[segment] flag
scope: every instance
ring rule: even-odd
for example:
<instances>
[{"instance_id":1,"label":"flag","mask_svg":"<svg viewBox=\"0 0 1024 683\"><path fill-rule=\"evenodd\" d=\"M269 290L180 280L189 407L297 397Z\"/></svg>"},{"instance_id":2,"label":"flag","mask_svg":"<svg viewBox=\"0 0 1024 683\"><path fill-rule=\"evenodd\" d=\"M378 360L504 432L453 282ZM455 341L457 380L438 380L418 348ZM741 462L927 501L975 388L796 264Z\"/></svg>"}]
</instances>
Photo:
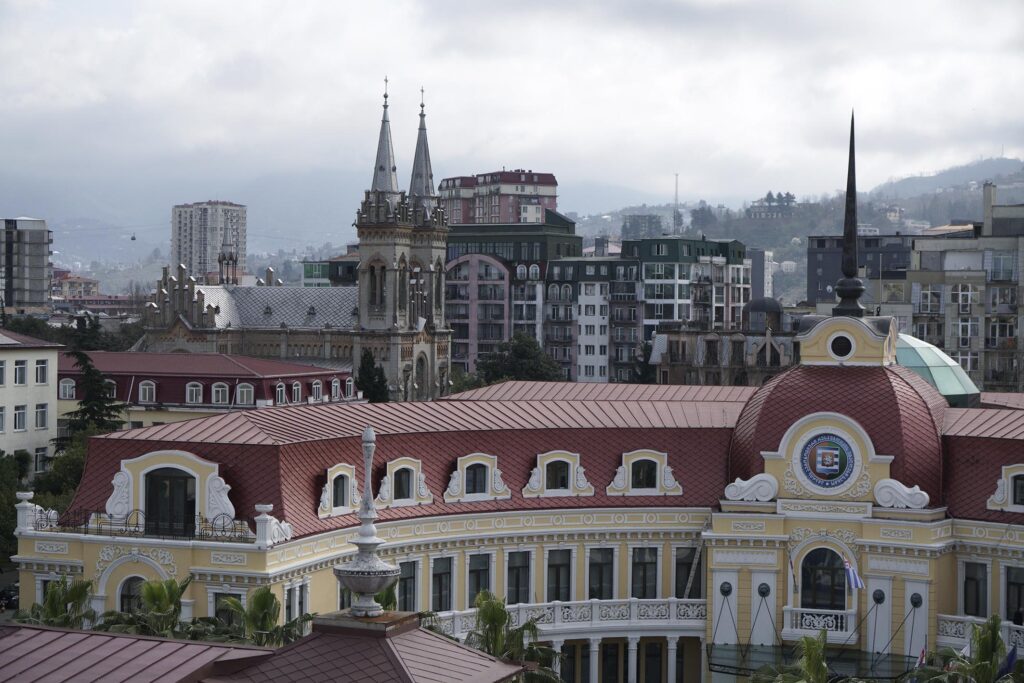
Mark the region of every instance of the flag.
<instances>
[{"instance_id":1,"label":"flag","mask_svg":"<svg viewBox=\"0 0 1024 683\"><path fill-rule=\"evenodd\" d=\"M788 558L790 567L793 584L794 593L799 593L796 570L794 566L792 553Z\"/></svg>"},{"instance_id":2,"label":"flag","mask_svg":"<svg viewBox=\"0 0 1024 683\"><path fill-rule=\"evenodd\" d=\"M1010 673L1014 668L1017 657L1017 649L1015 645L1008 653L1002 663L996 677L998 679Z\"/></svg>"},{"instance_id":3,"label":"flag","mask_svg":"<svg viewBox=\"0 0 1024 683\"><path fill-rule=\"evenodd\" d=\"M922 648L916 663L915 668L920 668L924 666L926 662L926 646Z\"/></svg>"},{"instance_id":4,"label":"flag","mask_svg":"<svg viewBox=\"0 0 1024 683\"><path fill-rule=\"evenodd\" d=\"M865 584L859 575L855 567L850 563L848 559L844 557L844 565L848 584L854 589L861 589L865 588Z\"/></svg>"}]
</instances>

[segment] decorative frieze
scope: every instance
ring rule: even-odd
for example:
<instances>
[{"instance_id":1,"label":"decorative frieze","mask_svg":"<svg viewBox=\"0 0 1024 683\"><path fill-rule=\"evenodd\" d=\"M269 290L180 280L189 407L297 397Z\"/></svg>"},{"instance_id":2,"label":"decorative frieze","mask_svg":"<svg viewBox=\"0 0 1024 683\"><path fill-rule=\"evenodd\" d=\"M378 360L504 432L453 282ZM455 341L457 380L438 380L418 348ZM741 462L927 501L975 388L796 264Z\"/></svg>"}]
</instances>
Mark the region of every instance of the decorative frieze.
<instances>
[{"instance_id":1,"label":"decorative frieze","mask_svg":"<svg viewBox=\"0 0 1024 683\"><path fill-rule=\"evenodd\" d=\"M766 523L763 521L733 521L731 524L732 531L739 532L764 532L766 529Z\"/></svg>"},{"instance_id":2,"label":"decorative frieze","mask_svg":"<svg viewBox=\"0 0 1024 683\"><path fill-rule=\"evenodd\" d=\"M884 527L880 529L879 534L880 538L904 540L911 540L913 537L913 533L911 529Z\"/></svg>"},{"instance_id":3,"label":"decorative frieze","mask_svg":"<svg viewBox=\"0 0 1024 683\"><path fill-rule=\"evenodd\" d=\"M69 551L69 546L67 542L44 541L35 541L35 552L39 553L60 554L67 554Z\"/></svg>"},{"instance_id":4,"label":"decorative frieze","mask_svg":"<svg viewBox=\"0 0 1024 683\"><path fill-rule=\"evenodd\" d=\"M777 562L777 553L773 551L715 549L713 553L715 564L730 564L776 566Z\"/></svg>"},{"instance_id":5,"label":"decorative frieze","mask_svg":"<svg viewBox=\"0 0 1024 683\"><path fill-rule=\"evenodd\" d=\"M213 551L211 554L211 563L215 564L239 566L245 566L247 563L247 555L244 553L236 553Z\"/></svg>"},{"instance_id":6,"label":"decorative frieze","mask_svg":"<svg viewBox=\"0 0 1024 683\"><path fill-rule=\"evenodd\" d=\"M101 574L109 565L122 558L147 558L164 568L169 576L177 576L177 567L173 554L164 548L129 547L121 545L105 545L100 550L96 564L96 574Z\"/></svg>"},{"instance_id":7,"label":"decorative frieze","mask_svg":"<svg viewBox=\"0 0 1024 683\"><path fill-rule=\"evenodd\" d=\"M882 571L916 575L925 576L929 575L929 562L926 560L921 560L899 557L882 557L872 556L868 558L868 569L876 571Z\"/></svg>"},{"instance_id":8,"label":"decorative frieze","mask_svg":"<svg viewBox=\"0 0 1024 683\"><path fill-rule=\"evenodd\" d=\"M777 504L777 510L778 514L796 517L819 518L824 515L840 516L853 519L860 519L870 517L871 513L871 504L853 502L847 503L835 501L804 501L780 500Z\"/></svg>"}]
</instances>

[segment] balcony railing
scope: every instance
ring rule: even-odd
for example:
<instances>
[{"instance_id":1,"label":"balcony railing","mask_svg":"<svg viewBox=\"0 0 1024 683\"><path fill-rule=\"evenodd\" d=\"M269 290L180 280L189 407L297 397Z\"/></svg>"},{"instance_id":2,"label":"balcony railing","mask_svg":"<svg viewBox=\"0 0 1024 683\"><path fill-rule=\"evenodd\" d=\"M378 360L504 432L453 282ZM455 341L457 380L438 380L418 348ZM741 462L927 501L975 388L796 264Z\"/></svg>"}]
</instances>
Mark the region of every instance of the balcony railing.
<instances>
[{"instance_id":1,"label":"balcony railing","mask_svg":"<svg viewBox=\"0 0 1024 683\"><path fill-rule=\"evenodd\" d=\"M845 610L826 610L798 608L786 606L784 610L784 627L782 637L786 640L794 640L806 635L815 636L823 630L827 633L828 644L847 644L857 642L856 628L857 622L855 609Z\"/></svg>"},{"instance_id":2,"label":"balcony railing","mask_svg":"<svg viewBox=\"0 0 1024 683\"><path fill-rule=\"evenodd\" d=\"M974 628L985 623L984 618L961 615L948 615L938 614L937 619L937 645L941 647L952 647L959 650L970 640ZM1001 626L1003 640L1008 650L1013 647L1024 648L1024 626L1018 626L1009 621L1003 621Z\"/></svg>"},{"instance_id":3,"label":"balcony railing","mask_svg":"<svg viewBox=\"0 0 1024 683\"><path fill-rule=\"evenodd\" d=\"M700 600L671 598L644 600L632 598L623 600L596 600L508 605L510 626L517 627L534 617L542 634L570 631L590 631L604 627L619 629L635 629L649 626L703 629L707 618L706 601ZM452 636L462 638L475 627L475 609L457 612L442 612L437 615L435 624L443 632Z\"/></svg>"},{"instance_id":4,"label":"balcony railing","mask_svg":"<svg viewBox=\"0 0 1024 683\"><path fill-rule=\"evenodd\" d=\"M253 519L235 518L222 514L211 519L198 515L186 520L148 519L142 510L134 510L122 516L87 510L71 510L57 516L52 511L40 510L33 519L33 528L37 531L61 532L103 536L237 542L254 542L256 537L253 531L255 524Z\"/></svg>"}]
</instances>

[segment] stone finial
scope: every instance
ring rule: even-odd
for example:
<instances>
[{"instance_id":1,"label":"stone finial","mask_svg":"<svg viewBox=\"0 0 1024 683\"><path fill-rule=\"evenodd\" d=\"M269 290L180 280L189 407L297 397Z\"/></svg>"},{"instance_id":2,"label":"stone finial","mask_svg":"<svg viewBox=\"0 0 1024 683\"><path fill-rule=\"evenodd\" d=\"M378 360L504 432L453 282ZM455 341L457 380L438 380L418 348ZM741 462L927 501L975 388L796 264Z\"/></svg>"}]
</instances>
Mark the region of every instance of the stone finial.
<instances>
[{"instance_id":1,"label":"stone finial","mask_svg":"<svg viewBox=\"0 0 1024 683\"><path fill-rule=\"evenodd\" d=\"M374 430L368 425L362 434L362 442L364 461L364 489L358 515L361 525L356 537L352 542L358 549L357 556L345 564L334 567L334 572L342 587L350 590L353 596L350 614L356 617L374 617L383 614L383 609L373 596L395 583L399 574L399 568L385 562L377 556L377 550L385 541L378 536L374 521L377 517L371 483L372 469L372 458L376 447Z\"/></svg>"}]
</instances>

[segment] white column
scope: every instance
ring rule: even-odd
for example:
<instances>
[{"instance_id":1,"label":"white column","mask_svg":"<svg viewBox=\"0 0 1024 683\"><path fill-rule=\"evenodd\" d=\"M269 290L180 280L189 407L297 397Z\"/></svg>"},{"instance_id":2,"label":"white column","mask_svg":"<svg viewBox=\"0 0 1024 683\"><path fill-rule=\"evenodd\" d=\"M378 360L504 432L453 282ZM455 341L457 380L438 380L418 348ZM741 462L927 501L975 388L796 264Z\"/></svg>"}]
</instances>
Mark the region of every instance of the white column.
<instances>
[{"instance_id":1,"label":"white column","mask_svg":"<svg viewBox=\"0 0 1024 683\"><path fill-rule=\"evenodd\" d=\"M627 679L628 683L637 683L637 653L639 640L639 636L632 636L628 638Z\"/></svg>"},{"instance_id":2,"label":"white column","mask_svg":"<svg viewBox=\"0 0 1024 683\"><path fill-rule=\"evenodd\" d=\"M668 636L666 652L667 660L667 683L676 683L677 678L676 667L676 658L678 638L674 636Z\"/></svg>"},{"instance_id":3,"label":"white column","mask_svg":"<svg viewBox=\"0 0 1024 683\"><path fill-rule=\"evenodd\" d=\"M598 683L599 679L600 651L601 638L589 638L589 683Z\"/></svg>"},{"instance_id":4,"label":"white column","mask_svg":"<svg viewBox=\"0 0 1024 683\"><path fill-rule=\"evenodd\" d=\"M552 669L556 675L560 675L561 663L561 656L562 648L564 644L564 640L557 640L553 639L551 642L551 646L555 651L555 656L552 661Z\"/></svg>"}]
</instances>

